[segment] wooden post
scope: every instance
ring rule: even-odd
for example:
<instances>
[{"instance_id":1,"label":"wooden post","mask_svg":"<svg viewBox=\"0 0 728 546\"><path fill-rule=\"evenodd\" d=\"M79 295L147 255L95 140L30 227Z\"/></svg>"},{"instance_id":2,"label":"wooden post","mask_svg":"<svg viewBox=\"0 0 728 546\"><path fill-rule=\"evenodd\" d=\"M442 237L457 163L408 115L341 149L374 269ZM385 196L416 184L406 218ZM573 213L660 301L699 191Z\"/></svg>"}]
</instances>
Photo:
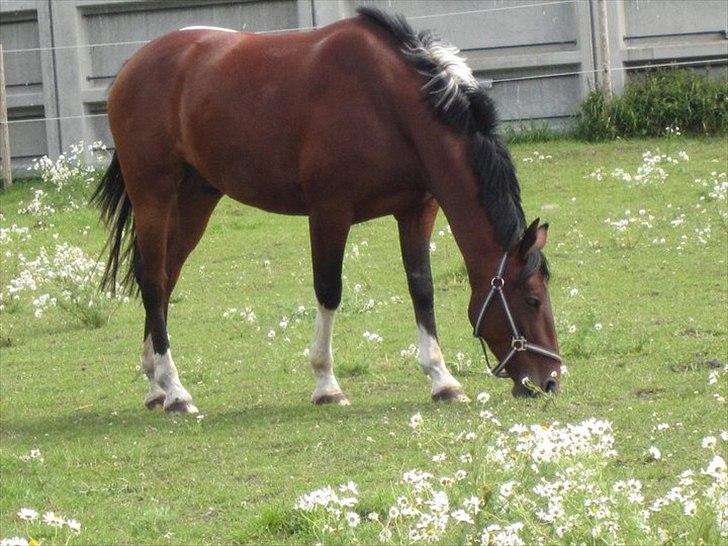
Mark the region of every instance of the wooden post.
<instances>
[{"instance_id":1,"label":"wooden post","mask_svg":"<svg viewBox=\"0 0 728 546\"><path fill-rule=\"evenodd\" d=\"M11 159L9 136L9 128L7 114L7 108L4 69L4 61L2 44L0 42L0 155L2 158L2 173L3 181L2 188L9 188L12 184Z\"/></svg>"},{"instance_id":2,"label":"wooden post","mask_svg":"<svg viewBox=\"0 0 728 546\"><path fill-rule=\"evenodd\" d=\"M607 19L607 0L598 0L598 9L599 29L600 33L599 40L599 47L601 62L600 81L603 94L608 103L612 99L613 91L611 74L608 24Z\"/></svg>"}]
</instances>

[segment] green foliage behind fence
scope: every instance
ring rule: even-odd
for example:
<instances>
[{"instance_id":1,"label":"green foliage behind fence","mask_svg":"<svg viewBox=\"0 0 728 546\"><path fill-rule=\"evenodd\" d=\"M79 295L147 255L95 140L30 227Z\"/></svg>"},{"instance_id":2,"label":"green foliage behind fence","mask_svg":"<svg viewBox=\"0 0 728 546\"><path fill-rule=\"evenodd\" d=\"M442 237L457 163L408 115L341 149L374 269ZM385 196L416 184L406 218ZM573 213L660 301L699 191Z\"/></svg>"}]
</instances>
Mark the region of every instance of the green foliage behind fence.
<instances>
[{"instance_id":1,"label":"green foliage behind fence","mask_svg":"<svg viewBox=\"0 0 728 546\"><path fill-rule=\"evenodd\" d=\"M624 138L668 135L676 132L695 135L716 135L728 133L728 82L725 77L715 78L686 69L663 69L651 71L639 76L625 87L624 93L608 102L600 90L593 91L582 104L576 118L575 132L578 137L591 141L606 140L620 137Z\"/></svg>"}]
</instances>

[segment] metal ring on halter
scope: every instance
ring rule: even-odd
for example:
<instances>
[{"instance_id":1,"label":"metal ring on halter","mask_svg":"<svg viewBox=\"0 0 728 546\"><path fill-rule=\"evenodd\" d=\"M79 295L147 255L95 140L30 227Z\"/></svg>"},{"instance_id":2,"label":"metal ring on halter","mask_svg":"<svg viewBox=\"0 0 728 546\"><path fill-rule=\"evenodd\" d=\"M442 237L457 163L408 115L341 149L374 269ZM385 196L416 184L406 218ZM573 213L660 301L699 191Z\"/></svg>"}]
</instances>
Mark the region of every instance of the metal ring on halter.
<instances>
[{"instance_id":1,"label":"metal ring on halter","mask_svg":"<svg viewBox=\"0 0 728 546\"><path fill-rule=\"evenodd\" d=\"M520 336L521 337L515 337L512 339L511 346L515 351L519 352L527 350L527 341L524 337Z\"/></svg>"},{"instance_id":2,"label":"metal ring on halter","mask_svg":"<svg viewBox=\"0 0 728 546\"><path fill-rule=\"evenodd\" d=\"M491 283L490 283L493 288L497 289L501 289L504 285L504 281L503 277L499 276L496 276L492 278Z\"/></svg>"}]
</instances>

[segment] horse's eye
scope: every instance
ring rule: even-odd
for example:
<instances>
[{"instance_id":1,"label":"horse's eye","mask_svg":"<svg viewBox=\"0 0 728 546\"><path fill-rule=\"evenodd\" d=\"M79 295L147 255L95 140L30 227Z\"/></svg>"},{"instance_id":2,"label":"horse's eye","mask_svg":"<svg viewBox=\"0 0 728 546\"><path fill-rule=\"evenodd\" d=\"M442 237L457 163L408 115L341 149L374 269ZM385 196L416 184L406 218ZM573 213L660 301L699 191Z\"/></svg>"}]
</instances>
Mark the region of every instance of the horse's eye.
<instances>
[{"instance_id":1,"label":"horse's eye","mask_svg":"<svg viewBox=\"0 0 728 546\"><path fill-rule=\"evenodd\" d=\"M526 299L526 303L531 307L537 309L540 307L541 303L539 299L535 297L531 296L528 296L524 299Z\"/></svg>"}]
</instances>

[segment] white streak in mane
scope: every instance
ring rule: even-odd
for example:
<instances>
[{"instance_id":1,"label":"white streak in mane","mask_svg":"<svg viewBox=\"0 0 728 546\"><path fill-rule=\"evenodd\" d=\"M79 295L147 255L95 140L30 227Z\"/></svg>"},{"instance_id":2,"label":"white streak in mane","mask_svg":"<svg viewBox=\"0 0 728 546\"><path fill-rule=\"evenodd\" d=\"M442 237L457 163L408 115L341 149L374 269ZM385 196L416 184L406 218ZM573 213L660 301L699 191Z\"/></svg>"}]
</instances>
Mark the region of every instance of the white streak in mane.
<instances>
[{"instance_id":1,"label":"white streak in mane","mask_svg":"<svg viewBox=\"0 0 728 546\"><path fill-rule=\"evenodd\" d=\"M467 66L465 58L458 55L460 51L458 48L446 42L435 41L427 47L427 49L432 59L453 79L458 83L467 87L477 87L477 81L473 75L471 69Z\"/></svg>"},{"instance_id":2,"label":"white streak in mane","mask_svg":"<svg viewBox=\"0 0 728 546\"><path fill-rule=\"evenodd\" d=\"M432 94L432 88L437 88L444 84L443 88L436 92L439 96L435 102L435 106L446 110L457 96L461 86L470 89L476 88L479 84L466 63L466 59L458 55L460 50L447 42L437 39L428 39L424 43L420 42L416 47L407 46L403 51L405 55L415 59L423 56L429 58L440 70L439 74L433 76L429 74L422 74L431 79L422 87Z\"/></svg>"},{"instance_id":3,"label":"white streak in mane","mask_svg":"<svg viewBox=\"0 0 728 546\"><path fill-rule=\"evenodd\" d=\"M210 26L190 26L179 29L180 31L197 30L212 30L224 32L238 32L232 29Z\"/></svg>"}]
</instances>

